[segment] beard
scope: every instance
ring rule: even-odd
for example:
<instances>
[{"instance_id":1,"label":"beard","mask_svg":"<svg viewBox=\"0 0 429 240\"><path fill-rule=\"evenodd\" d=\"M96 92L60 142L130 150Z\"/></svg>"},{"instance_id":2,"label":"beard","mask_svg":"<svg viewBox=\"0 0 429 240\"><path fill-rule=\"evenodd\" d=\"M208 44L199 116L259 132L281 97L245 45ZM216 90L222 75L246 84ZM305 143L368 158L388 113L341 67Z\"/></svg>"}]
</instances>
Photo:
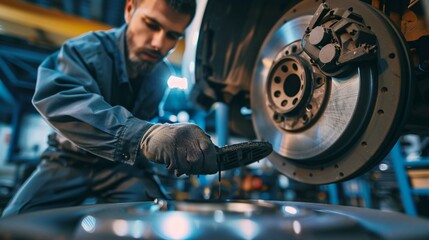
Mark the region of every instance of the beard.
<instances>
[{"instance_id":1,"label":"beard","mask_svg":"<svg viewBox=\"0 0 429 240\"><path fill-rule=\"evenodd\" d=\"M150 72L158 62L162 60L162 55L159 51L148 48L138 49L133 41L134 35L131 31L127 30L126 36L128 49L128 61L127 65L128 75L133 78L140 74ZM144 54L150 54L153 56L157 56L159 60L155 61L142 60L139 56Z\"/></svg>"},{"instance_id":2,"label":"beard","mask_svg":"<svg viewBox=\"0 0 429 240\"><path fill-rule=\"evenodd\" d=\"M129 61L128 68L128 72L129 76L133 78L138 76L140 74L147 73L151 71L154 67L156 63L155 62L143 61L139 60L137 61L133 61L131 58Z\"/></svg>"}]
</instances>

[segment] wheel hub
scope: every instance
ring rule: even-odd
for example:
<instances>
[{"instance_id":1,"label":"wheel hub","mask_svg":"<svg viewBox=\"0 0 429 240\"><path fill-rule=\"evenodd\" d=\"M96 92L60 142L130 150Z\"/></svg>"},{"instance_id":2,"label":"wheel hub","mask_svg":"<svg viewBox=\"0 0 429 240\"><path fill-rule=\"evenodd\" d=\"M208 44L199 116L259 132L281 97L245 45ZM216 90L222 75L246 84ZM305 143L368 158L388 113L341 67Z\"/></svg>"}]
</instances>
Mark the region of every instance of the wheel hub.
<instances>
[{"instance_id":1,"label":"wheel hub","mask_svg":"<svg viewBox=\"0 0 429 240\"><path fill-rule=\"evenodd\" d=\"M295 41L279 51L276 56L267 81L267 96L269 107L272 111L272 119L278 127L286 131L298 131L306 128L313 124L322 110L323 103L327 93L328 87L328 78L320 72L316 66L312 64L310 58L302 50L301 45L301 41Z\"/></svg>"}]
</instances>

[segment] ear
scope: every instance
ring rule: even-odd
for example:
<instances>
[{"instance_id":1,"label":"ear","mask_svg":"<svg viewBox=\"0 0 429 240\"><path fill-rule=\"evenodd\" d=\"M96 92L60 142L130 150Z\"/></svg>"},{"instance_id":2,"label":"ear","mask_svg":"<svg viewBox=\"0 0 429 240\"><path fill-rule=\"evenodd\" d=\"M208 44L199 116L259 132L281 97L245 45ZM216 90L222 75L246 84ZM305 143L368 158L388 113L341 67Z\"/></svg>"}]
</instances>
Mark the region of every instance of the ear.
<instances>
[{"instance_id":1,"label":"ear","mask_svg":"<svg viewBox=\"0 0 429 240\"><path fill-rule=\"evenodd\" d=\"M125 6L124 14L125 22L128 23L129 23L130 20L135 9L134 10L133 0L127 0Z\"/></svg>"}]
</instances>

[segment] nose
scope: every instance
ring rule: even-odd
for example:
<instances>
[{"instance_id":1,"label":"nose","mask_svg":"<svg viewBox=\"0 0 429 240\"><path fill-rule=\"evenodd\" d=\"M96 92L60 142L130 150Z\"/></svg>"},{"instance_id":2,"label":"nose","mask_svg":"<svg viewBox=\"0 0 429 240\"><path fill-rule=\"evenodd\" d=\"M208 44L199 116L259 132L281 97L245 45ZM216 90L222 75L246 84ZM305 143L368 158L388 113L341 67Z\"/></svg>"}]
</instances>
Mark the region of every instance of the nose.
<instances>
[{"instance_id":1,"label":"nose","mask_svg":"<svg viewBox=\"0 0 429 240\"><path fill-rule=\"evenodd\" d=\"M164 35L163 31L159 31L154 34L152 38L151 45L152 48L157 50L161 50L163 46L165 39L165 33Z\"/></svg>"}]
</instances>

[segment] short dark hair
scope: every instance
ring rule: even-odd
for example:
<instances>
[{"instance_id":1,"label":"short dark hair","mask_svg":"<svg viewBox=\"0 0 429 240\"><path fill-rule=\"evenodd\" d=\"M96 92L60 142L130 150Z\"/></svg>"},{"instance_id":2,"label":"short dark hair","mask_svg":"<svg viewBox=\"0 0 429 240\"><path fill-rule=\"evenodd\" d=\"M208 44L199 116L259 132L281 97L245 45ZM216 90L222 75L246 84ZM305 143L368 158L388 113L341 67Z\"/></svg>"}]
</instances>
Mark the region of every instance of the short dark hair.
<instances>
[{"instance_id":1,"label":"short dark hair","mask_svg":"<svg viewBox=\"0 0 429 240\"><path fill-rule=\"evenodd\" d=\"M194 0L163 0L167 2L166 3L176 11L180 13L185 14L190 16L190 20L189 23L192 22L196 12L196 1ZM143 0L133 0L134 6L137 7Z\"/></svg>"}]
</instances>

